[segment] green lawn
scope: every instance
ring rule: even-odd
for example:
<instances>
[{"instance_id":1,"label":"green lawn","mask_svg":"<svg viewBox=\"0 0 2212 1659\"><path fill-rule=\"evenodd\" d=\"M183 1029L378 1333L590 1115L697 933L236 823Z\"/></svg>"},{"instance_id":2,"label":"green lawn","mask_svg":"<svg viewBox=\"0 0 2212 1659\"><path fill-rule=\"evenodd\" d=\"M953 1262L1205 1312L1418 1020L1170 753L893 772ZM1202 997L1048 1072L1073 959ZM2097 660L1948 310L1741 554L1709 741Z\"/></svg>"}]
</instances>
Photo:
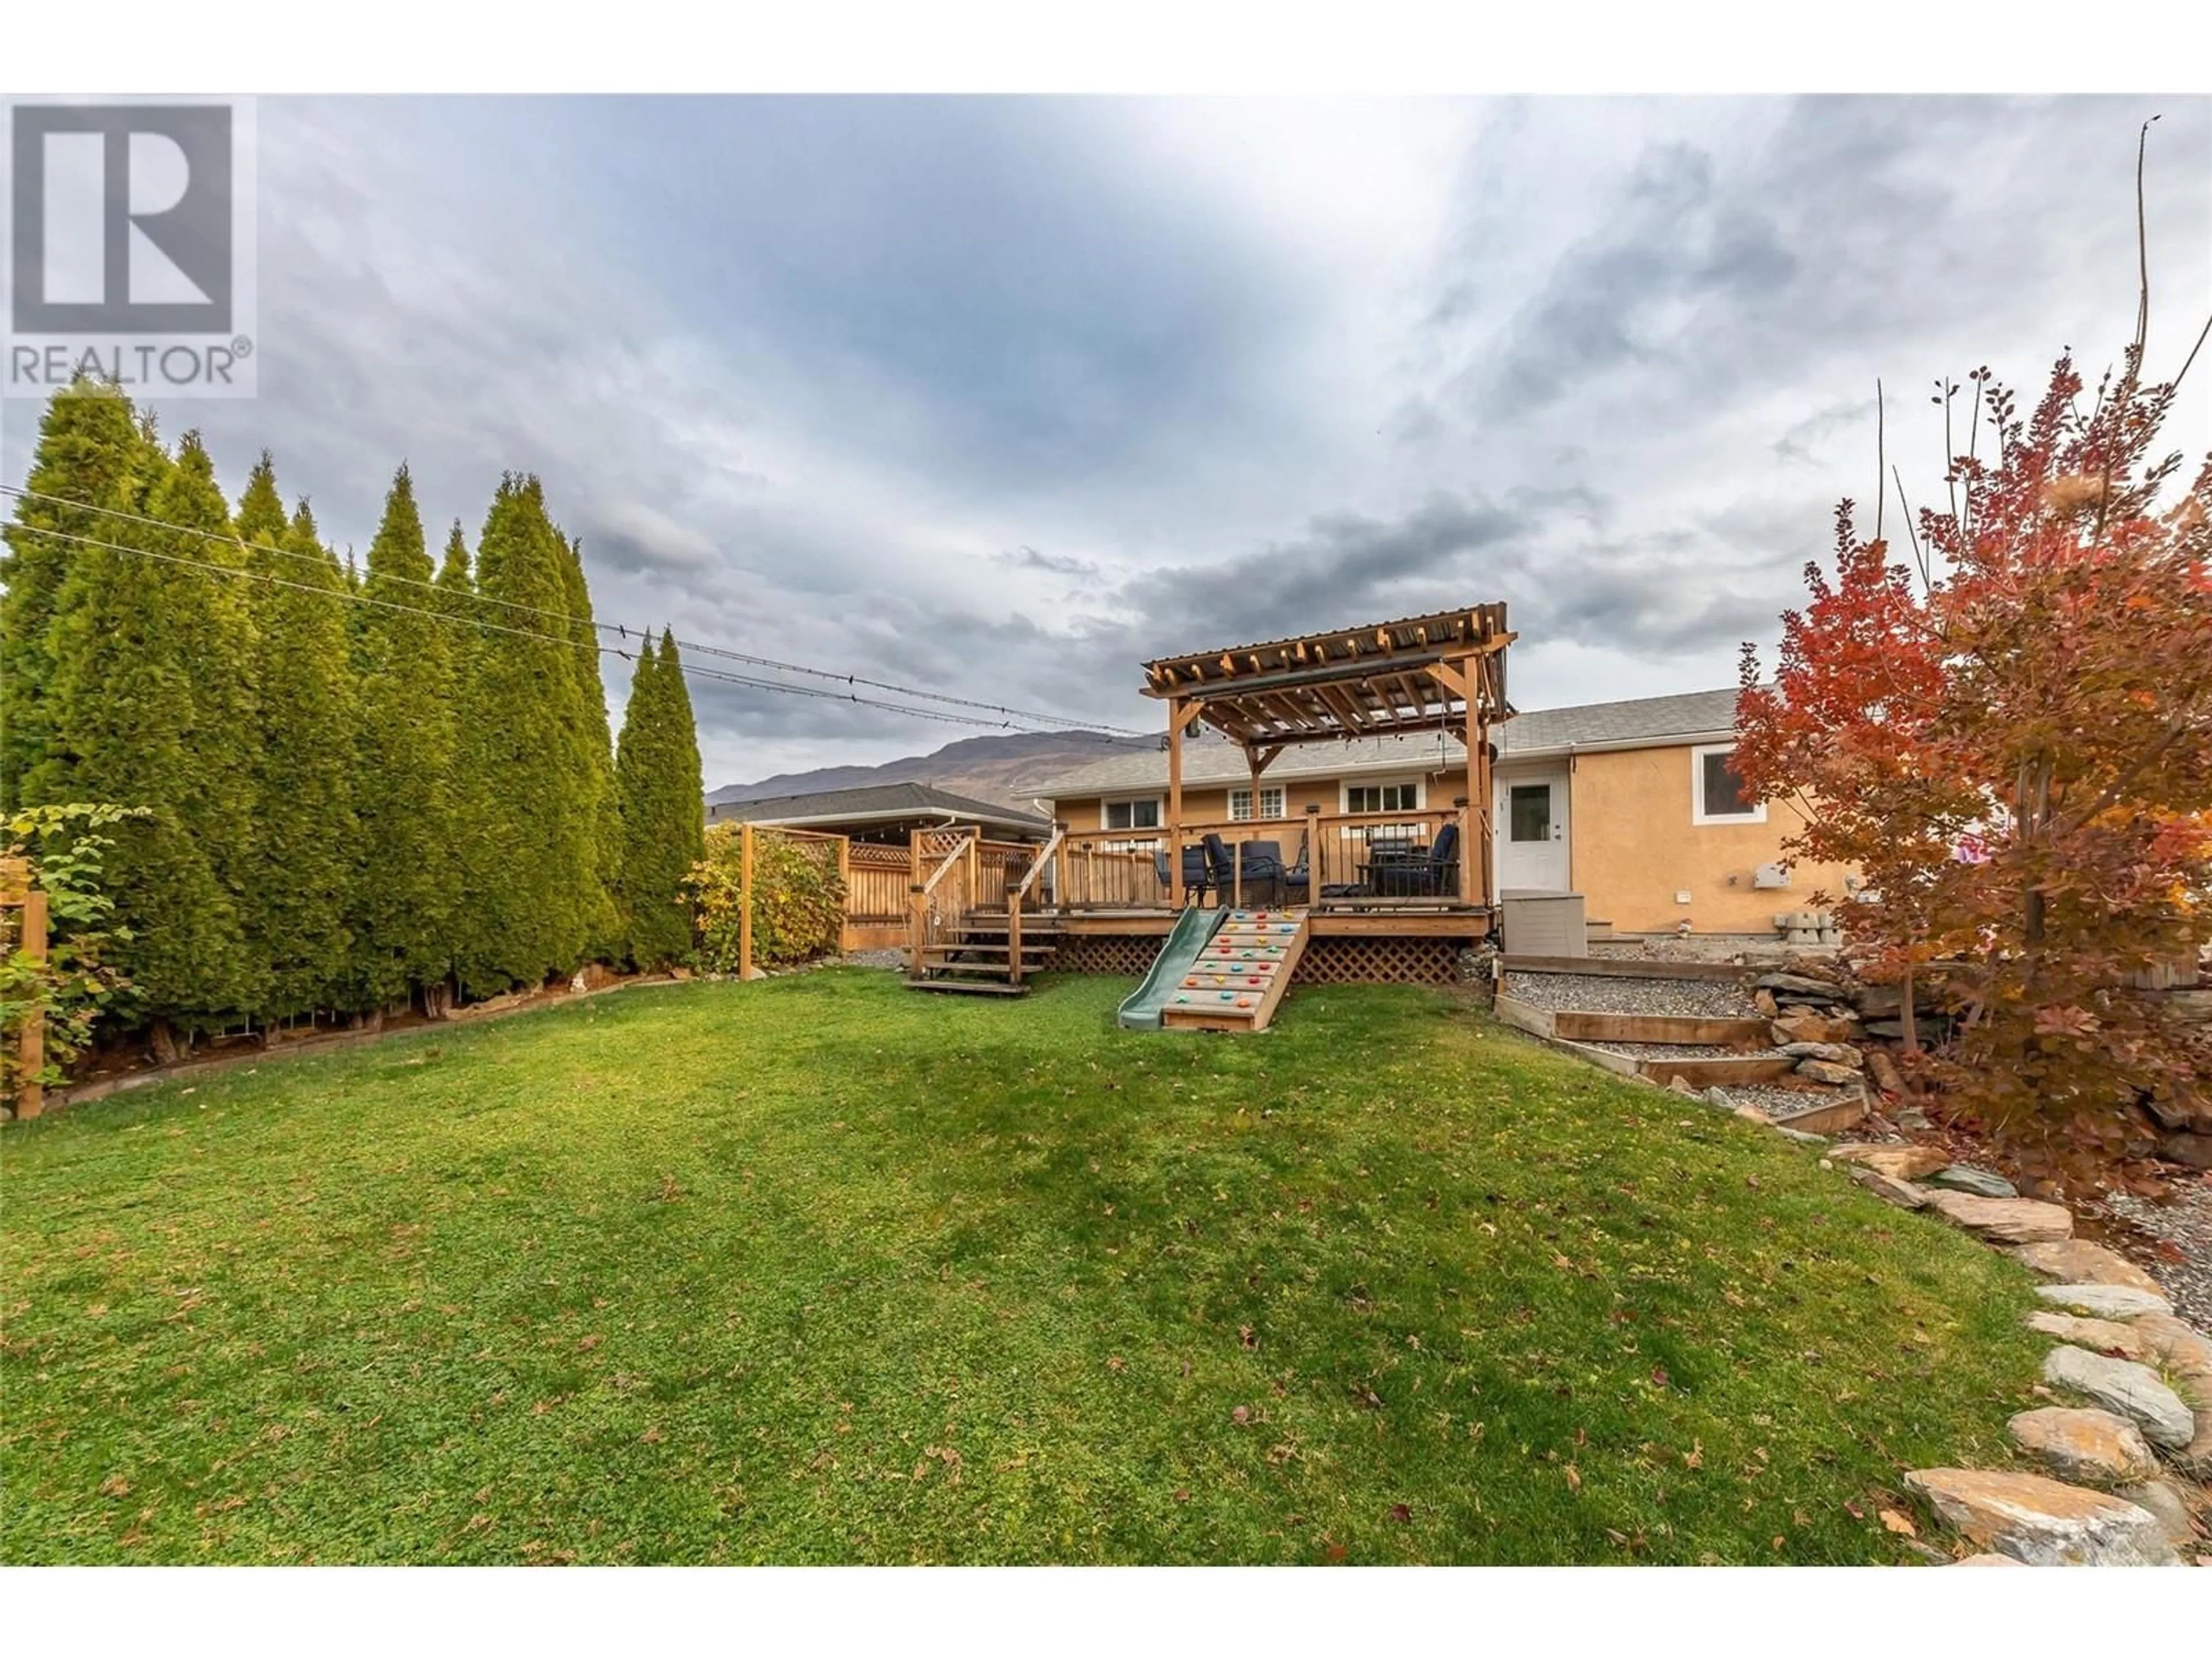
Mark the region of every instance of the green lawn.
<instances>
[{"instance_id":1,"label":"green lawn","mask_svg":"<svg viewBox=\"0 0 2212 1659\"><path fill-rule=\"evenodd\" d=\"M888 975L843 969L755 984L665 988L130 1094L7 1130L0 1143L5 1352L0 1358L0 1558L9 1561L1867 1562L1902 1557L1876 1516L1909 1466L2004 1459L2003 1419L2027 1402L2039 1351L2020 1327L2026 1274L1936 1223L1887 1209L1780 1137L1542 1050L1436 994L1407 988L1306 988L1255 1038L1121 1033L1111 1020L1121 980L1049 978L1025 1003L913 996Z\"/></svg>"}]
</instances>

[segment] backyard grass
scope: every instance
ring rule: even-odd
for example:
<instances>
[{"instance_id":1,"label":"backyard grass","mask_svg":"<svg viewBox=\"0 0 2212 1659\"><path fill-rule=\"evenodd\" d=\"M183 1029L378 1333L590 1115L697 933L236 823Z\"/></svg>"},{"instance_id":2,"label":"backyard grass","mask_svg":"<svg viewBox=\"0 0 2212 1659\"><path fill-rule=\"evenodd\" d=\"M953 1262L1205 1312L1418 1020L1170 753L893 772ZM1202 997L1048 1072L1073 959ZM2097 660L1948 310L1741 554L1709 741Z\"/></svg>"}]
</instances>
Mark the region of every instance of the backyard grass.
<instances>
[{"instance_id":1,"label":"backyard grass","mask_svg":"<svg viewBox=\"0 0 2212 1659\"><path fill-rule=\"evenodd\" d=\"M1121 1033L1111 1018L1124 981L1055 977L1021 1004L911 995L887 974L840 969L757 984L660 988L112 1097L0 1134L0 1559L17 1562L1867 1562L1908 1559L1880 1516L1910 1466L2005 1460L2003 1419L2027 1402L2039 1352L2020 1326L2027 1275L1940 1224L1881 1206L1801 1147L1679 1097L1613 1080L1416 988L1304 988L1258 1037Z\"/></svg>"}]
</instances>

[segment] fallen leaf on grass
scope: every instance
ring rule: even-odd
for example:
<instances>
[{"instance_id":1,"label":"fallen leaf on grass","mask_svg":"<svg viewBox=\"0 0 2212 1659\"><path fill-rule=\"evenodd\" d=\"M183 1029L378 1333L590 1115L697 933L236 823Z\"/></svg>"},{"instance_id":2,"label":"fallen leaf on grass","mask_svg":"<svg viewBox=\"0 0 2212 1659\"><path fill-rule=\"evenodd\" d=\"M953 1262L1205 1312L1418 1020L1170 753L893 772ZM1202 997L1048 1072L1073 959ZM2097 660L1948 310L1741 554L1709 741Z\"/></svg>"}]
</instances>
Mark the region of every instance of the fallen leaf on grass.
<instances>
[{"instance_id":1,"label":"fallen leaf on grass","mask_svg":"<svg viewBox=\"0 0 2212 1659\"><path fill-rule=\"evenodd\" d=\"M1403 1523L1411 1522L1411 1507L1403 1502L1392 1504L1388 1511L1388 1516L1392 1522Z\"/></svg>"},{"instance_id":2,"label":"fallen leaf on grass","mask_svg":"<svg viewBox=\"0 0 2212 1659\"><path fill-rule=\"evenodd\" d=\"M1889 1532L1908 1537L1917 1536L1917 1528L1910 1519L1895 1510L1885 1509L1880 1511L1879 1518L1883 1525Z\"/></svg>"}]
</instances>

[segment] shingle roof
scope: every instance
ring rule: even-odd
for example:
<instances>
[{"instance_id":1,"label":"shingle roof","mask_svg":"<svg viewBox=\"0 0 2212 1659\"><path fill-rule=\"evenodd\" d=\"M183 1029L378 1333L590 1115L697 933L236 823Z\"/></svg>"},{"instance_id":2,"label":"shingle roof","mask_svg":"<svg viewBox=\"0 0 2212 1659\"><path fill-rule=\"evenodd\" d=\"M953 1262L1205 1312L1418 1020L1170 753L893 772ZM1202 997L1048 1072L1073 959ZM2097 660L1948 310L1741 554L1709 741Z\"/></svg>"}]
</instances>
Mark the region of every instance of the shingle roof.
<instances>
[{"instance_id":1,"label":"shingle roof","mask_svg":"<svg viewBox=\"0 0 2212 1659\"><path fill-rule=\"evenodd\" d=\"M1660 746L1732 732L1737 690L1728 689L1522 713L1495 729L1502 757L1510 758L1601 746ZM1270 779L1324 776L1391 769L1445 770L1465 764L1465 749L1457 738L1431 733L1292 746L1267 770ZM1167 759L1164 751L1121 754L1048 781L1036 790L1040 799L1061 799L1165 787ZM1242 749L1226 743L1187 743L1182 755L1185 787L1243 782L1249 773Z\"/></svg>"},{"instance_id":2,"label":"shingle roof","mask_svg":"<svg viewBox=\"0 0 2212 1659\"><path fill-rule=\"evenodd\" d=\"M784 823L878 820L908 815L952 814L963 820L1047 830L1050 822L1040 814L954 793L917 782L899 782L715 804L709 809L708 822Z\"/></svg>"}]
</instances>

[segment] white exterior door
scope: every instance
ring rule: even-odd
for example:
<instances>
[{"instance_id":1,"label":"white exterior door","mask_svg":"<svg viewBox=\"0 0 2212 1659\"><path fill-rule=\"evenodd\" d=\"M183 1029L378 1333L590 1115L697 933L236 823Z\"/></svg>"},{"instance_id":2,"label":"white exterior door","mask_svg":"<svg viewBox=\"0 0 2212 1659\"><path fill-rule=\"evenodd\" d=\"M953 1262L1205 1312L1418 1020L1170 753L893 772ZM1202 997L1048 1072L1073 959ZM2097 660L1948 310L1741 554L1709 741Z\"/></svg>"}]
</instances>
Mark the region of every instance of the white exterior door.
<instances>
[{"instance_id":1,"label":"white exterior door","mask_svg":"<svg viewBox=\"0 0 2212 1659\"><path fill-rule=\"evenodd\" d=\"M1496 781L1497 878L1499 890L1565 891L1570 889L1568 824L1569 779L1564 768L1553 770L1501 774Z\"/></svg>"}]
</instances>

